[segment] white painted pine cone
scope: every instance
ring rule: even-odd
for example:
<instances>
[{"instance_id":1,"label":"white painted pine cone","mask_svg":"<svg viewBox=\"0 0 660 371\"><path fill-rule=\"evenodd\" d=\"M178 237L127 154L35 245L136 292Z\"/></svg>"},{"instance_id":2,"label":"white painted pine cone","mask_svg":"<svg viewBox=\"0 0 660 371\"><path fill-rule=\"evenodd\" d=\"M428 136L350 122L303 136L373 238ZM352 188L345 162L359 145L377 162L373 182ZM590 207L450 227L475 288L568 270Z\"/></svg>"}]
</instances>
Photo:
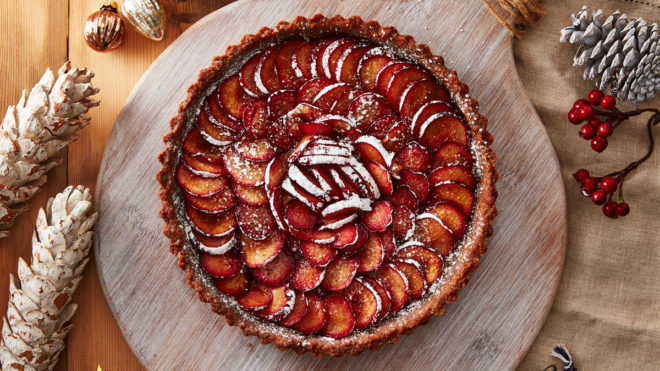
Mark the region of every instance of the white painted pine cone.
<instances>
[{"instance_id":1,"label":"white painted pine cone","mask_svg":"<svg viewBox=\"0 0 660 371\"><path fill-rule=\"evenodd\" d=\"M26 208L26 203L46 180L46 173L62 161L52 157L77 138L76 132L89 123L90 119L86 114L91 107L96 106L100 103L90 97L99 91L91 83L94 74L86 69L71 68L70 62L66 62L55 75L51 69L47 69L43 76L29 93L23 91L17 106L9 106L0 128L0 238L8 235L7 229L11 227L17 215Z\"/></svg>"},{"instance_id":2,"label":"white painted pine cone","mask_svg":"<svg viewBox=\"0 0 660 371\"><path fill-rule=\"evenodd\" d=\"M620 100L630 100L636 104L655 97L655 89L660 88L660 58L656 58L659 38L659 28L657 23L649 24L641 18L631 18L617 11L602 22L602 9L590 13L585 5L578 13L571 15L572 25L561 30L560 42L568 42L579 45L574 60L574 66L585 66L584 79L595 79L597 87L602 90L608 90Z\"/></svg>"},{"instance_id":3,"label":"white painted pine cone","mask_svg":"<svg viewBox=\"0 0 660 371\"><path fill-rule=\"evenodd\" d=\"M10 275L9 301L6 315L3 319L2 336L0 343L0 365L3 370L47 370L53 368L65 344L64 339L70 328L69 321L77 308L70 300L81 278L84 269L88 261L88 255L93 235L92 228L97 218L97 214L92 212L91 194L87 188L81 186L75 187L70 186L49 200L46 208L39 211L32 240L32 256L30 265L21 258L18 263L18 281L15 276Z\"/></svg>"}]
</instances>

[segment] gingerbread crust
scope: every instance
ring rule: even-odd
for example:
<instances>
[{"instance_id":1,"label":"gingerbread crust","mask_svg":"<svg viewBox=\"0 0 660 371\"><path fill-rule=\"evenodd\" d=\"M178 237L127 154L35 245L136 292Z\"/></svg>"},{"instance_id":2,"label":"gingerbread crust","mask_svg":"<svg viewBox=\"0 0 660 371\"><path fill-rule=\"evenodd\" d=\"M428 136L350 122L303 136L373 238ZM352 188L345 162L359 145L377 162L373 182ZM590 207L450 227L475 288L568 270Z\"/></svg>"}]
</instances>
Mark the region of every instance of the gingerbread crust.
<instances>
[{"instance_id":1,"label":"gingerbread crust","mask_svg":"<svg viewBox=\"0 0 660 371\"><path fill-rule=\"evenodd\" d=\"M445 67L442 57L433 55L427 45L416 43L412 36L401 35L392 27L383 27L376 21L365 22L359 17L344 18L340 16L329 18L319 14L310 18L298 17L291 22L281 22L273 28L263 28L253 35L245 35L239 44L228 47L225 55L214 58L210 67L200 71L197 82L189 87L187 98L179 106L178 114L170 120L171 131L164 137L165 149L158 157L163 167L156 176L160 184L159 197L162 202L160 216L165 222L164 234L171 240L170 251L177 256L180 268L187 273L187 284L197 291L201 300L210 303L213 311L225 316L228 324L240 327L244 334L257 336L263 344L272 343L282 350L292 349L299 353L310 352L318 356L325 355L340 356L347 353L356 355L367 349L376 350L386 343L394 343L403 335L411 334L418 325L427 323L432 316L443 314L446 303L456 301L459 290L467 285L470 273L478 268L479 257L487 251L487 239L493 232L492 223L497 214L495 203L497 195L495 185L498 175L494 167L496 159L491 147L493 137L486 129L488 120L478 113L476 100L470 96L468 86L459 81L456 72ZM402 57L420 63L444 84L468 122L471 134L471 148L480 174L473 215L463 241L454 254L455 262L443 271L443 276L430 287L426 296L390 318L367 330L356 332L344 338L332 339L326 337L301 335L293 330L264 322L233 305L229 296L219 292L200 268L197 253L191 247L180 221L182 216L176 205L181 193L175 181L174 172L179 160L179 152L184 138L191 126L190 119L202 99L217 82L233 71L256 52L271 44L295 37L317 38L330 35L347 36L386 46Z\"/></svg>"}]
</instances>

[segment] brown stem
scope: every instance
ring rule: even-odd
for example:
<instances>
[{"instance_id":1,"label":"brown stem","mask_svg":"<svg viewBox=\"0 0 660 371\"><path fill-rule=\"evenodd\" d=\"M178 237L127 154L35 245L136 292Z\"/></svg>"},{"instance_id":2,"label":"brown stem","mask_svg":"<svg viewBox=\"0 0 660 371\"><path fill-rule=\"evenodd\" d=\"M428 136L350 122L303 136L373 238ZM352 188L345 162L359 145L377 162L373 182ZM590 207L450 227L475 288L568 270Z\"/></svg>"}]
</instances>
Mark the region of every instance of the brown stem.
<instances>
[{"instance_id":1,"label":"brown stem","mask_svg":"<svg viewBox=\"0 0 660 371\"><path fill-rule=\"evenodd\" d=\"M622 184L626 176L640 165L646 161L652 154L654 149L655 144L652 130L652 126L654 126L660 123L660 111L655 109L645 109L641 110L637 110L632 112L640 111L636 114L640 114L644 112L654 112L654 115L648 120L647 125L647 131L649 138L649 147L647 153L643 157L638 160L631 163L625 168L619 171L608 174L600 178L601 179L605 177L616 177L617 183ZM622 193L618 197L623 198Z\"/></svg>"}]
</instances>

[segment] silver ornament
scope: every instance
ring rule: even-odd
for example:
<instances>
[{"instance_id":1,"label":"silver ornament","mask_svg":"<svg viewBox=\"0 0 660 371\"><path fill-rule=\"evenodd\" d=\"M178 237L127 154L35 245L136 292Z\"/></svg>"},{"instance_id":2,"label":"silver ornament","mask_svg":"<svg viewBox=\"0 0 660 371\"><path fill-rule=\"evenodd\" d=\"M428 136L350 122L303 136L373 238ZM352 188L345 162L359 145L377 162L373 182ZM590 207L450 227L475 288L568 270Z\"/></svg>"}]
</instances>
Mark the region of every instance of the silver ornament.
<instances>
[{"instance_id":1,"label":"silver ornament","mask_svg":"<svg viewBox=\"0 0 660 371\"><path fill-rule=\"evenodd\" d=\"M147 38L158 41L164 37L166 18L162 3L158 0L123 0L121 3L121 12L131 25L140 33Z\"/></svg>"}]
</instances>

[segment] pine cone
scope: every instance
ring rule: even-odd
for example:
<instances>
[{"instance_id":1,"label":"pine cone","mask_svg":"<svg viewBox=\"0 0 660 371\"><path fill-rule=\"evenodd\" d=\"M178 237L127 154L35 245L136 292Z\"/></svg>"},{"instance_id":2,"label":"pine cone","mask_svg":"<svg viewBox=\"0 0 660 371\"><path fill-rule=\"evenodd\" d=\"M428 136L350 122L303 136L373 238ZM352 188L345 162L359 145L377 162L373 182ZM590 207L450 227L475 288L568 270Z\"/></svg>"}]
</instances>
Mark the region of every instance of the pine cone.
<instances>
[{"instance_id":1,"label":"pine cone","mask_svg":"<svg viewBox=\"0 0 660 371\"><path fill-rule=\"evenodd\" d=\"M2 338L0 345L0 365L3 370L46 370L54 367L65 344L64 339L71 327L68 323L76 309L76 305L69 302L79 282L88 259L88 255L93 235L92 229L97 217L97 213L90 214L92 206L89 189L81 186L75 187L70 186L48 201L46 213L42 208L39 212L32 241L32 260L30 266L20 257L18 264L18 282L14 276L10 275L10 296L6 317L3 317Z\"/></svg>"},{"instance_id":2,"label":"pine cone","mask_svg":"<svg viewBox=\"0 0 660 371\"><path fill-rule=\"evenodd\" d=\"M0 238L8 235L7 229L12 226L17 215L27 208L26 202L35 194L46 180L45 174L62 160L52 160L53 156L77 138L76 131L89 124L90 118L84 114L92 107L97 106L99 102L90 98L99 91L93 87L91 80L94 74L86 69L71 68L70 63L66 62L60 69L56 78L51 69L47 70L41 79L28 94L24 90L21 98L16 106L10 106L0 128Z\"/></svg>"},{"instance_id":3,"label":"pine cone","mask_svg":"<svg viewBox=\"0 0 660 371\"><path fill-rule=\"evenodd\" d=\"M660 57L658 47L658 23L649 24L641 18L629 18L617 11L602 22L602 10L590 13L585 5L580 12L571 15L572 25L561 30L560 42L568 42L579 45L574 61L574 66L585 66L584 79L596 79L596 86L603 91L608 89L621 101L630 100L636 104L654 97L656 89L660 89Z\"/></svg>"}]
</instances>

